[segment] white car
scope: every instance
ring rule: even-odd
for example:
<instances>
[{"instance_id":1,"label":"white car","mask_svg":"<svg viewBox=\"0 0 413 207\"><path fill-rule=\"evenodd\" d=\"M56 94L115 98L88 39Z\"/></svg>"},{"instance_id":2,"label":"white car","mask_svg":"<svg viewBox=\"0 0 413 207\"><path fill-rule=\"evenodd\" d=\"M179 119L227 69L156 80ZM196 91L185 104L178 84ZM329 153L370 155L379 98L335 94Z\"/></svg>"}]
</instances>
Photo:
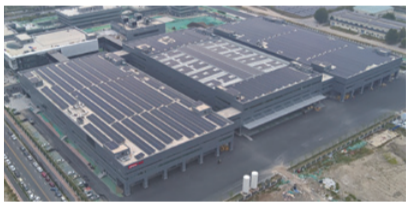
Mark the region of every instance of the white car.
<instances>
[{"instance_id":1,"label":"white car","mask_svg":"<svg viewBox=\"0 0 413 207\"><path fill-rule=\"evenodd\" d=\"M44 171L43 170L41 167L37 167L37 171L40 173Z\"/></svg>"},{"instance_id":2,"label":"white car","mask_svg":"<svg viewBox=\"0 0 413 207\"><path fill-rule=\"evenodd\" d=\"M5 161L7 165L11 165L11 161L8 159Z\"/></svg>"},{"instance_id":3,"label":"white car","mask_svg":"<svg viewBox=\"0 0 413 207\"><path fill-rule=\"evenodd\" d=\"M4 160L7 160L8 158L6 154L4 154Z\"/></svg>"},{"instance_id":4,"label":"white car","mask_svg":"<svg viewBox=\"0 0 413 207\"><path fill-rule=\"evenodd\" d=\"M15 134L12 135L12 140L17 140L17 138Z\"/></svg>"},{"instance_id":5,"label":"white car","mask_svg":"<svg viewBox=\"0 0 413 207\"><path fill-rule=\"evenodd\" d=\"M33 158L30 154L28 157L27 155L28 160L31 161L33 160Z\"/></svg>"},{"instance_id":6,"label":"white car","mask_svg":"<svg viewBox=\"0 0 413 207\"><path fill-rule=\"evenodd\" d=\"M33 164L33 166L37 168L38 167L39 167L38 163L36 162L31 163Z\"/></svg>"},{"instance_id":7,"label":"white car","mask_svg":"<svg viewBox=\"0 0 413 207\"><path fill-rule=\"evenodd\" d=\"M16 169L14 166L15 165L11 165L10 164L9 169L14 172Z\"/></svg>"}]
</instances>

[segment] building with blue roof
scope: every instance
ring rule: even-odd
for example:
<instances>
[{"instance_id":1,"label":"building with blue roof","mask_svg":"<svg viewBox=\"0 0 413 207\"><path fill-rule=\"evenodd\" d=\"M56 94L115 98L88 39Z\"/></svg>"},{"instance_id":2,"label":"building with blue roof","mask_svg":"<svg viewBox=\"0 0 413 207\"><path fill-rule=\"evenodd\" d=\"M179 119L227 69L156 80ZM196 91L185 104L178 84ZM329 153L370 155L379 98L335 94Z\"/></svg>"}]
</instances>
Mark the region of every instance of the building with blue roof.
<instances>
[{"instance_id":1,"label":"building with blue roof","mask_svg":"<svg viewBox=\"0 0 413 207\"><path fill-rule=\"evenodd\" d=\"M388 13L392 13L394 12L394 8L390 6L355 6L354 9L355 12L357 13L370 15L371 16L380 17L385 14Z\"/></svg>"}]
</instances>

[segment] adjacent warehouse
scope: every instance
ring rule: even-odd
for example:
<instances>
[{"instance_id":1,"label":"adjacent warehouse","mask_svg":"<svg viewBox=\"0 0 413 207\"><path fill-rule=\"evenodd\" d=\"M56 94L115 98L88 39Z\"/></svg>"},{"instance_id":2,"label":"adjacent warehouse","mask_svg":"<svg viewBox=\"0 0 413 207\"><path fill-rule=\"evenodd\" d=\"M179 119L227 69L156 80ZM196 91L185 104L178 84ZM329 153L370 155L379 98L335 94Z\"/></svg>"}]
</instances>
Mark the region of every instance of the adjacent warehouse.
<instances>
[{"instance_id":1,"label":"adjacent warehouse","mask_svg":"<svg viewBox=\"0 0 413 207\"><path fill-rule=\"evenodd\" d=\"M123 59L111 52L105 55L97 54L71 60L68 62L48 65L26 72L20 72L21 84L36 106L40 108L67 136L71 140L85 152L114 180L123 188L125 195L130 195L130 187L142 183L144 188L148 187L148 180L157 176L167 179L169 170L179 167L182 171L186 171L186 164L195 160L202 164L204 156L210 153L215 153L219 157L221 145L228 145L232 151L233 143L233 123L213 112L209 106L199 101L194 101L137 69L125 63Z\"/></svg>"},{"instance_id":2,"label":"adjacent warehouse","mask_svg":"<svg viewBox=\"0 0 413 207\"><path fill-rule=\"evenodd\" d=\"M58 16L59 21L65 24L80 27L84 27L99 24L110 22L110 21L119 19L122 9L120 6L82 6L80 7L67 9L57 10L56 13Z\"/></svg>"},{"instance_id":3,"label":"adjacent warehouse","mask_svg":"<svg viewBox=\"0 0 413 207\"><path fill-rule=\"evenodd\" d=\"M217 37L210 32L200 29L190 29L128 42L124 44L124 50L129 53L127 61L155 77L196 100L201 100L210 105L223 116L229 118L235 122L239 133L253 133L260 127L272 121L290 117L295 112L301 113L303 108L310 106L325 98L321 93L322 75L306 67L299 66L232 41Z\"/></svg>"},{"instance_id":4,"label":"adjacent warehouse","mask_svg":"<svg viewBox=\"0 0 413 207\"><path fill-rule=\"evenodd\" d=\"M342 101L356 94L362 94L365 89L371 88L382 83L390 80L398 75L399 67L402 61L402 57L396 56L387 51L381 49L362 46L330 36L312 31L293 25L286 24L281 20L264 17L249 19L240 22L223 25L216 29L215 33L232 40L273 55L306 66L312 66L314 70L332 76L333 80L329 78L323 78L323 81L327 81L331 84L323 84L323 91L330 91L330 95L339 96L340 100ZM331 90L324 90L324 87L331 87Z\"/></svg>"},{"instance_id":5,"label":"adjacent warehouse","mask_svg":"<svg viewBox=\"0 0 413 207\"><path fill-rule=\"evenodd\" d=\"M358 33L364 35L368 35L380 39L384 40L387 33L390 29L394 29L398 31L407 26L403 23L382 18L353 12L346 10L342 10L340 11L334 12L330 14L330 25L332 26L341 28L346 30L350 30Z\"/></svg>"},{"instance_id":6,"label":"adjacent warehouse","mask_svg":"<svg viewBox=\"0 0 413 207\"><path fill-rule=\"evenodd\" d=\"M98 51L98 42L94 34L87 34L75 28L69 28L60 30L37 34L32 36L24 33L22 34L15 35L14 40L12 40L5 42L4 54L5 60L8 63L9 67L15 70L31 68L43 65L50 63L50 60L48 56L48 52L53 51L58 51L67 57L71 57L94 52Z\"/></svg>"}]
</instances>

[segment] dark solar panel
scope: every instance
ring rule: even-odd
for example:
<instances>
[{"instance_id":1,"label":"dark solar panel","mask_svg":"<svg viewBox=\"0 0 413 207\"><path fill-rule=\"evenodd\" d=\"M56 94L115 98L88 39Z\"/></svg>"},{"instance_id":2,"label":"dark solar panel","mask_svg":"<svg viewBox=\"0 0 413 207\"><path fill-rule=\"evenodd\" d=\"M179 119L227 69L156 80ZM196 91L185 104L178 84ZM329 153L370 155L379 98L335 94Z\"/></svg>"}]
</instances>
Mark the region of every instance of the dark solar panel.
<instances>
[{"instance_id":1,"label":"dark solar panel","mask_svg":"<svg viewBox=\"0 0 413 207\"><path fill-rule=\"evenodd\" d=\"M185 136L189 138L191 138L195 136L195 134L186 128L178 122L176 120L172 119L161 112L157 110L154 110L150 112L159 119L163 121L173 128L175 129Z\"/></svg>"},{"instance_id":2,"label":"dark solar panel","mask_svg":"<svg viewBox=\"0 0 413 207\"><path fill-rule=\"evenodd\" d=\"M170 127L165 124L164 123L157 119L149 113L143 113L142 116L147 120L153 124L155 126L156 126L161 129L172 137L176 140L178 140L182 138L182 135L175 131ZM165 119L164 121L166 121Z\"/></svg>"},{"instance_id":3,"label":"dark solar panel","mask_svg":"<svg viewBox=\"0 0 413 207\"><path fill-rule=\"evenodd\" d=\"M58 84L63 87L66 91L70 93L74 91L75 89L64 81L59 77L53 73L47 68L45 68L41 71L43 72Z\"/></svg>"},{"instance_id":4,"label":"dark solar panel","mask_svg":"<svg viewBox=\"0 0 413 207\"><path fill-rule=\"evenodd\" d=\"M109 127L108 128L107 124L106 124L93 114L92 114L87 117L95 126L96 126L105 133L112 139L118 143L120 143L119 144L124 142L124 138L119 135L119 134L114 131Z\"/></svg>"},{"instance_id":5,"label":"dark solar panel","mask_svg":"<svg viewBox=\"0 0 413 207\"><path fill-rule=\"evenodd\" d=\"M143 108L138 105L116 91L107 85L105 84L101 84L100 87L102 90L109 94L110 94L120 102L127 106L131 109L135 111L137 113L141 113L143 110Z\"/></svg>"},{"instance_id":6,"label":"dark solar panel","mask_svg":"<svg viewBox=\"0 0 413 207\"><path fill-rule=\"evenodd\" d=\"M134 121L138 124L144 129L145 129L151 133L151 134L155 136L159 139L166 144L170 144L173 140L167 135L158 129L153 126L149 121L149 123L145 120L138 116L135 116L131 118Z\"/></svg>"},{"instance_id":7,"label":"dark solar panel","mask_svg":"<svg viewBox=\"0 0 413 207\"><path fill-rule=\"evenodd\" d=\"M86 79L82 76L75 72L69 67L68 67L64 64L60 64L59 67L60 68L70 75L72 78L78 81L82 84L87 87L89 87L92 85L92 81L91 83L90 81Z\"/></svg>"},{"instance_id":8,"label":"dark solar panel","mask_svg":"<svg viewBox=\"0 0 413 207\"><path fill-rule=\"evenodd\" d=\"M102 73L101 71L97 70L98 69L92 67L87 64L80 58L76 59L74 59L73 62L74 63L80 66L79 68L86 72L87 72L94 76L102 81L106 82L110 79L108 77L103 74Z\"/></svg>"},{"instance_id":9,"label":"dark solar panel","mask_svg":"<svg viewBox=\"0 0 413 207\"><path fill-rule=\"evenodd\" d=\"M204 130L197 126L195 124L188 120L186 118L175 111L170 109L171 108L163 107L159 109L169 116L173 118L179 122L186 126L191 130L198 134L200 134L204 133Z\"/></svg>"},{"instance_id":10,"label":"dark solar panel","mask_svg":"<svg viewBox=\"0 0 413 207\"><path fill-rule=\"evenodd\" d=\"M60 77L67 82L72 86L77 89L79 90L83 88L83 86L78 82L74 79L66 74L61 70L59 69L54 65L49 65L49 68Z\"/></svg>"},{"instance_id":11,"label":"dark solar panel","mask_svg":"<svg viewBox=\"0 0 413 207\"><path fill-rule=\"evenodd\" d=\"M90 81L95 84L99 84L101 81L93 75L90 74L90 72L94 73L92 72L94 71L87 71L87 70L76 64L72 61L71 62L67 62L66 64L75 71L83 76Z\"/></svg>"},{"instance_id":12,"label":"dark solar panel","mask_svg":"<svg viewBox=\"0 0 413 207\"><path fill-rule=\"evenodd\" d=\"M136 158L134 159L139 160L141 159L146 156L142 153L140 153L134 157Z\"/></svg>"},{"instance_id":13,"label":"dark solar panel","mask_svg":"<svg viewBox=\"0 0 413 207\"><path fill-rule=\"evenodd\" d=\"M228 123L226 122L212 114L210 114L206 116L206 118L217 124L222 127L226 125Z\"/></svg>"},{"instance_id":14,"label":"dark solar panel","mask_svg":"<svg viewBox=\"0 0 413 207\"><path fill-rule=\"evenodd\" d=\"M106 93L99 88L95 86L93 87L89 88L103 99L109 103L113 106L118 110L122 112L124 115L129 116L133 115L134 113L123 105L119 100L115 100L115 99L111 97Z\"/></svg>"},{"instance_id":15,"label":"dark solar panel","mask_svg":"<svg viewBox=\"0 0 413 207\"><path fill-rule=\"evenodd\" d=\"M107 135L105 135L99 131L98 130L98 129L91 124L90 123L86 125L85 124L84 129L85 129L93 136L103 144L112 141L110 140L105 136Z\"/></svg>"},{"instance_id":16,"label":"dark solar panel","mask_svg":"<svg viewBox=\"0 0 413 207\"><path fill-rule=\"evenodd\" d=\"M121 122L141 137L157 149L160 150L164 149L165 147L165 145L161 143L161 142L154 138L143 129L134 123L130 120L128 119L126 119Z\"/></svg>"},{"instance_id":17,"label":"dark solar panel","mask_svg":"<svg viewBox=\"0 0 413 207\"><path fill-rule=\"evenodd\" d=\"M138 137L118 122L112 125L117 131L118 131L125 136L129 140L137 146L148 155L152 154L156 151L154 149L144 142Z\"/></svg>"},{"instance_id":18,"label":"dark solar panel","mask_svg":"<svg viewBox=\"0 0 413 207\"><path fill-rule=\"evenodd\" d=\"M117 119L119 120L124 118L125 116L120 113L113 108L113 107L109 105L105 102L99 97L94 94L88 89L85 89L81 91L84 95L90 99L98 105L103 109L113 116Z\"/></svg>"},{"instance_id":19,"label":"dark solar panel","mask_svg":"<svg viewBox=\"0 0 413 207\"><path fill-rule=\"evenodd\" d=\"M112 117L111 117L104 111L95 104L88 99L84 96L81 94L77 92L75 92L74 95L77 95L79 100L82 102L90 109L107 123L109 124L115 121Z\"/></svg>"},{"instance_id":20,"label":"dark solar panel","mask_svg":"<svg viewBox=\"0 0 413 207\"><path fill-rule=\"evenodd\" d=\"M107 149L113 150L119 147L119 145L114 142L110 141L103 144L109 148Z\"/></svg>"},{"instance_id":21,"label":"dark solar panel","mask_svg":"<svg viewBox=\"0 0 413 207\"><path fill-rule=\"evenodd\" d=\"M41 71L43 71L41 68L36 70L37 72L41 77L43 79L47 82L52 85L56 85L54 84L56 83L49 78Z\"/></svg>"},{"instance_id":22,"label":"dark solar panel","mask_svg":"<svg viewBox=\"0 0 413 207\"><path fill-rule=\"evenodd\" d=\"M117 83L115 82L108 82L107 84L117 91L122 94L126 97L134 102L146 110L149 110L153 108L153 106L152 106L146 102L142 100L142 99L138 97L140 96L136 96Z\"/></svg>"},{"instance_id":23,"label":"dark solar panel","mask_svg":"<svg viewBox=\"0 0 413 207\"><path fill-rule=\"evenodd\" d=\"M194 124L200 127L206 131L211 131L215 129L217 127L203 119L201 116L199 116L192 112L187 109L186 109L178 104L173 104L169 106L169 108L174 110L178 114L192 122Z\"/></svg>"},{"instance_id":24,"label":"dark solar panel","mask_svg":"<svg viewBox=\"0 0 413 207\"><path fill-rule=\"evenodd\" d=\"M54 102L62 109L66 109L68 106L64 101L51 91L48 87L45 87L40 90L46 94L46 96L47 96Z\"/></svg>"},{"instance_id":25,"label":"dark solar panel","mask_svg":"<svg viewBox=\"0 0 413 207\"><path fill-rule=\"evenodd\" d=\"M53 86L52 85L52 90L56 92L59 95L67 102L71 105L74 105L76 102L76 100L70 96L61 88L57 85Z\"/></svg>"}]
</instances>

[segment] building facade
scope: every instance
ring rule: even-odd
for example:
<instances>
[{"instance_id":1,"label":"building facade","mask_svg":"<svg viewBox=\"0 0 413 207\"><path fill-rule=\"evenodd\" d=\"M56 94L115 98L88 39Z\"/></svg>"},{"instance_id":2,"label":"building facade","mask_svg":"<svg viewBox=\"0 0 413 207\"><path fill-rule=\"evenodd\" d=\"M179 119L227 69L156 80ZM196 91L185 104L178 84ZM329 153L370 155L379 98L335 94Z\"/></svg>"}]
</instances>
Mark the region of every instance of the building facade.
<instances>
[{"instance_id":1,"label":"building facade","mask_svg":"<svg viewBox=\"0 0 413 207\"><path fill-rule=\"evenodd\" d=\"M56 12L61 23L72 26L76 26L81 28L94 25L108 23L113 20L117 20L121 14L122 8L119 6L82 6L82 7L66 9L58 10Z\"/></svg>"}]
</instances>

